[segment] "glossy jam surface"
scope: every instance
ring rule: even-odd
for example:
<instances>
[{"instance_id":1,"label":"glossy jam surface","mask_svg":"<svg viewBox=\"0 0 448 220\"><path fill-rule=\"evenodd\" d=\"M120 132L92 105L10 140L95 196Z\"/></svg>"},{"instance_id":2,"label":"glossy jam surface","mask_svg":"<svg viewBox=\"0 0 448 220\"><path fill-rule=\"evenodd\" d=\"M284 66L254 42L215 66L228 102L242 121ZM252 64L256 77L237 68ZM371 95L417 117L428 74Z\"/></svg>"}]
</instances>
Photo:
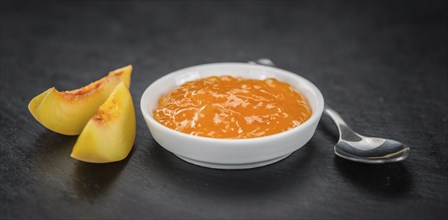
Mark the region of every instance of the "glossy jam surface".
<instances>
[{"instance_id":1,"label":"glossy jam surface","mask_svg":"<svg viewBox=\"0 0 448 220\"><path fill-rule=\"evenodd\" d=\"M157 108L153 113L153 117L160 123L172 129L188 134L207 137L237 139L252 138L270 135L282 132L298 126L310 118L312 113L311 109L306 98L295 90L288 84L272 78L261 80L238 78L226 76L210 77L188 82L166 94L159 99Z\"/></svg>"}]
</instances>

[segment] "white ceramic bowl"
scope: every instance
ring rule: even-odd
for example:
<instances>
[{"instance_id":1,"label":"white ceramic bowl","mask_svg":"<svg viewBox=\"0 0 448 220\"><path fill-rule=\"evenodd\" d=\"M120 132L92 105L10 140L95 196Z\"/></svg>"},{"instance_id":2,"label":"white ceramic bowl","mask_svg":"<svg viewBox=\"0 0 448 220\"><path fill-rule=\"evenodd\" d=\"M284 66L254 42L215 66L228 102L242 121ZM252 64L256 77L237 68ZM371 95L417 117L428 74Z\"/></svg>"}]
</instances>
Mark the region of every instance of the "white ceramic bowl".
<instances>
[{"instance_id":1,"label":"white ceramic bowl","mask_svg":"<svg viewBox=\"0 0 448 220\"><path fill-rule=\"evenodd\" d=\"M314 133L324 108L324 99L317 87L307 80L293 73L281 69L254 64L240 63L215 63L190 67L176 71L166 75L152 83L143 93L140 104L142 113L152 135L155 140L163 147L185 161L198 165L211 168L228 169L239 169L252 168L267 165L281 160L300 148L310 140ZM299 126L284 132L264 137L245 139L223 139L195 136L179 132L166 127L155 120L152 116L152 112L157 106L158 98L186 82L206 77L228 75L261 80L272 77L290 84L307 98L313 112L311 118Z\"/></svg>"}]
</instances>

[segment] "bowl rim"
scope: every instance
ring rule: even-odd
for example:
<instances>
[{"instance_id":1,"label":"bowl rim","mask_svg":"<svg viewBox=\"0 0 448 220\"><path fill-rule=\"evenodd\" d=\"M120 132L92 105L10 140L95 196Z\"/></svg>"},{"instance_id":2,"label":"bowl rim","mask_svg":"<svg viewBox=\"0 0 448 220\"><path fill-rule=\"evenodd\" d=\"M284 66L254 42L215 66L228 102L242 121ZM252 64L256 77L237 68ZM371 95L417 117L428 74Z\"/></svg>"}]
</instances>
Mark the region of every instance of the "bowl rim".
<instances>
[{"instance_id":1,"label":"bowl rim","mask_svg":"<svg viewBox=\"0 0 448 220\"><path fill-rule=\"evenodd\" d=\"M309 80L299 75L289 71L275 67L264 66L257 64L233 62L219 62L215 63L210 63L197 65L179 69L164 75L151 83L145 90L142 95L140 101L140 109L145 120L151 122L151 124L161 130L170 134L192 139L198 141L209 141L219 143L237 143L241 144L248 143L255 143L268 141L281 138L290 134L302 131L312 126L315 121L319 121L324 109L324 99L319 89ZM246 68L247 67L255 67L259 69L270 70L295 77L306 83L313 91L313 93L317 101L317 107L308 120L296 127L282 132L266 136L251 138L241 139L221 138L217 138L198 136L193 135L174 130L163 125L154 119L150 113L147 104L150 94L151 87L172 75L178 74L182 72L186 72L195 69L208 67L212 67L215 66L238 66Z\"/></svg>"}]
</instances>

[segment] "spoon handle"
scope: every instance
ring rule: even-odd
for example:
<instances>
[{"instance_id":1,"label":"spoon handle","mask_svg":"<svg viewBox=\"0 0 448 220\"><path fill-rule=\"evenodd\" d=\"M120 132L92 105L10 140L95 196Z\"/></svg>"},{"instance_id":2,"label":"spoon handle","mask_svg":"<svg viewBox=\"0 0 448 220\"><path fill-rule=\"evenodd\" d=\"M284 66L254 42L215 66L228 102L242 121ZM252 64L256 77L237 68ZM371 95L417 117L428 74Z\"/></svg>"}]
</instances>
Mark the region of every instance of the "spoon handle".
<instances>
[{"instance_id":1,"label":"spoon handle","mask_svg":"<svg viewBox=\"0 0 448 220\"><path fill-rule=\"evenodd\" d=\"M342 139L350 141L360 141L362 138L355 132L350 128L340 115L327 104L325 104L324 111L325 114L330 117L337 127L339 131L340 135L340 139Z\"/></svg>"}]
</instances>

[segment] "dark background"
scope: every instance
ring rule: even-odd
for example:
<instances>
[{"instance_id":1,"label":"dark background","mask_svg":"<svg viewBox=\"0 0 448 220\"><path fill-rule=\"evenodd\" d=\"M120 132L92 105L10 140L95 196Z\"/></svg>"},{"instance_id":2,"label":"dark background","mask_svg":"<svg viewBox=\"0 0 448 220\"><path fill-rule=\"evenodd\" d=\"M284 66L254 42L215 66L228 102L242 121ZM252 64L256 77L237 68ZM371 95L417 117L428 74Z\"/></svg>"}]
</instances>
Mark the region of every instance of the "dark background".
<instances>
[{"instance_id":1,"label":"dark background","mask_svg":"<svg viewBox=\"0 0 448 220\"><path fill-rule=\"evenodd\" d=\"M1 218L152 218L175 219L251 218L356 219L362 218L403 219L442 218L448 216L448 176L447 105L448 101L447 56L447 4L442 2L393 1L333 2L260 2L256 1L194 2L71 2L5 2L1 1L1 72L0 89L1 137L0 160ZM145 88L156 79L174 70L198 64L229 61L243 62L260 57L269 57L279 66L308 78L320 88L327 102L340 112L354 128L362 133L396 139L413 147L410 157L405 162L383 165L364 165L346 161L333 156L332 147L338 139L329 118L324 117L311 141L301 149L282 161L262 168L235 171L215 170L191 165L177 158L157 144L149 133L140 111L139 100ZM62 90L75 89L104 76L109 71L128 64L134 65L131 90L137 115L137 136L132 153L125 161L109 164L87 164L70 158L70 153L76 138L53 133L36 122L28 111L27 105L31 98L52 86Z\"/></svg>"}]
</instances>

